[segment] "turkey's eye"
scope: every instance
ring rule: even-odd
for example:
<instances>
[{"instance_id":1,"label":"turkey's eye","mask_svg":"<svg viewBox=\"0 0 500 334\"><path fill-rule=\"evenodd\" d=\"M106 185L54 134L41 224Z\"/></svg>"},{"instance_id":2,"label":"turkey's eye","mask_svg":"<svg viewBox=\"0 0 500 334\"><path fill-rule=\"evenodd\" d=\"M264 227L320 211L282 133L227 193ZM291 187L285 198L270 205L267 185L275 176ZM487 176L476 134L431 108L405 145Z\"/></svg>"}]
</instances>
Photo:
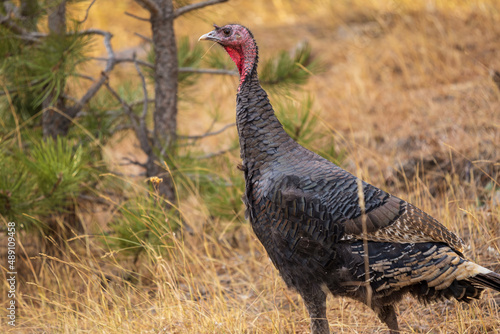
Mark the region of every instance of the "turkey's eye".
<instances>
[{"instance_id":1,"label":"turkey's eye","mask_svg":"<svg viewBox=\"0 0 500 334\"><path fill-rule=\"evenodd\" d=\"M223 32L225 36L229 36L231 33L231 29L227 28L223 29Z\"/></svg>"}]
</instances>

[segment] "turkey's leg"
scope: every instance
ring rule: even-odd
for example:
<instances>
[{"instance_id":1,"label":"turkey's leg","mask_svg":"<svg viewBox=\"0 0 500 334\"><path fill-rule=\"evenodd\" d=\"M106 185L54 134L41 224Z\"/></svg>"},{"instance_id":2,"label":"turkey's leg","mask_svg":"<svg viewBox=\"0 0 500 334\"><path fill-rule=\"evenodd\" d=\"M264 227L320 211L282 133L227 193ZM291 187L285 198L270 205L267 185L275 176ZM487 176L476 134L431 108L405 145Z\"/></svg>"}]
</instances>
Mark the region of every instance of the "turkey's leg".
<instances>
[{"instance_id":1,"label":"turkey's leg","mask_svg":"<svg viewBox=\"0 0 500 334\"><path fill-rule=\"evenodd\" d=\"M300 293L304 301L310 317L311 319L311 334L329 334L329 325L326 316L326 294L319 289L310 289L312 290L300 291Z\"/></svg>"},{"instance_id":2,"label":"turkey's leg","mask_svg":"<svg viewBox=\"0 0 500 334\"><path fill-rule=\"evenodd\" d=\"M385 306L378 308L374 309L377 314L380 320L387 325L390 331L390 334L396 334L400 333L398 324L397 317L394 306L390 305L385 305Z\"/></svg>"}]
</instances>

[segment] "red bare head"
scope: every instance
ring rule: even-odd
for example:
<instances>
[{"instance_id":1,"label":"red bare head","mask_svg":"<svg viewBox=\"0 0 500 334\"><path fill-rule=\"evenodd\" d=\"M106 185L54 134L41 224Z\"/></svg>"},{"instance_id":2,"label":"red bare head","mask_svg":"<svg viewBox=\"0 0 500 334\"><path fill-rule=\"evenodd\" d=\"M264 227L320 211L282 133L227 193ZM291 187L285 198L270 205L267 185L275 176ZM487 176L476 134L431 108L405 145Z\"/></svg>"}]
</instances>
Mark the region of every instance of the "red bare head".
<instances>
[{"instance_id":1,"label":"red bare head","mask_svg":"<svg viewBox=\"0 0 500 334\"><path fill-rule=\"evenodd\" d=\"M229 24L221 27L214 25L215 29L212 31L200 37L199 40L208 40L216 42L224 47L236 65L240 74L240 86L247 74L256 66L258 59L258 49L252 34L246 27L236 24Z\"/></svg>"}]
</instances>

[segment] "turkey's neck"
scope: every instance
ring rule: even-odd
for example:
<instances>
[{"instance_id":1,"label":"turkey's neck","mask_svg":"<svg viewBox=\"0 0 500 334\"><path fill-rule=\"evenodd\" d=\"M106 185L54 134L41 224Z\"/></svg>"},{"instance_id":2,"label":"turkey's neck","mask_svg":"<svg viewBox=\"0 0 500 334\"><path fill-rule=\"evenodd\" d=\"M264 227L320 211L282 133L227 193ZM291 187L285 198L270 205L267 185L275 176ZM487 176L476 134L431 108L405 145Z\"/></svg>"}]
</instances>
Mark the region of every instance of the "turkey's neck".
<instances>
[{"instance_id":1,"label":"turkey's neck","mask_svg":"<svg viewBox=\"0 0 500 334\"><path fill-rule=\"evenodd\" d=\"M230 56L236 65L238 69L240 77L240 82L238 92L241 87L246 78L247 78L254 67L256 67L258 59L258 49L256 44L254 40L248 39L245 44L236 47L230 46L224 46L225 50Z\"/></svg>"},{"instance_id":2,"label":"turkey's neck","mask_svg":"<svg viewBox=\"0 0 500 334\"><path fill-rule=\"evenodd\" d=\"M291 151L296 144L284 130L282 125L276 117L266 93L259 83L255 64L240 85L237 97L237 113L236 117L240 143L241 156L244 166L249 169L258 169L277 159L281 156Z\"/></svg>"}]
</instances>

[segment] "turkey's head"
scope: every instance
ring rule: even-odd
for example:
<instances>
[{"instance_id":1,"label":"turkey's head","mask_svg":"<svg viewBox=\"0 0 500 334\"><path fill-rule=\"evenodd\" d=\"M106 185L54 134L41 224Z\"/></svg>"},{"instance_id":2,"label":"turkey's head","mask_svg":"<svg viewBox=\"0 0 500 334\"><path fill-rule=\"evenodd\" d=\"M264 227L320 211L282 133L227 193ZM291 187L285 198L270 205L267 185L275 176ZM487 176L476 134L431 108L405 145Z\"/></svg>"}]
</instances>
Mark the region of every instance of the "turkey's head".
<instances>
[{"instance_id":1,"label":"turkey's head","mask_svg":"<svg viewBox=\"0 0 500 334\"><path fill-rule=\"evenodd\" d=\"M201 36L198 40L208 40L213 41L218 43L224 47L228 47L235 48L241 47L249 40L253 40L253 37L249 30L245 27L237 24L229 24L221 27L214 25L215 29L208 33Z\"/></svg>"},{"instance_id":2,"label":"turkey's head","mask_svg":"<svg viewBox=\"0 0 500 334\"><path fill-rule=\"evenodd\" d=\"M252 34L246 27L236 24L230 24L220 27L214 24L215 30L201 36L198 40L207 40L216 42L224 47L236 65L240 74L240 83L243 82L245 77L256 64L258 58L257 56L258 52L256 44Z\"/></svg>"}]
</instances>

